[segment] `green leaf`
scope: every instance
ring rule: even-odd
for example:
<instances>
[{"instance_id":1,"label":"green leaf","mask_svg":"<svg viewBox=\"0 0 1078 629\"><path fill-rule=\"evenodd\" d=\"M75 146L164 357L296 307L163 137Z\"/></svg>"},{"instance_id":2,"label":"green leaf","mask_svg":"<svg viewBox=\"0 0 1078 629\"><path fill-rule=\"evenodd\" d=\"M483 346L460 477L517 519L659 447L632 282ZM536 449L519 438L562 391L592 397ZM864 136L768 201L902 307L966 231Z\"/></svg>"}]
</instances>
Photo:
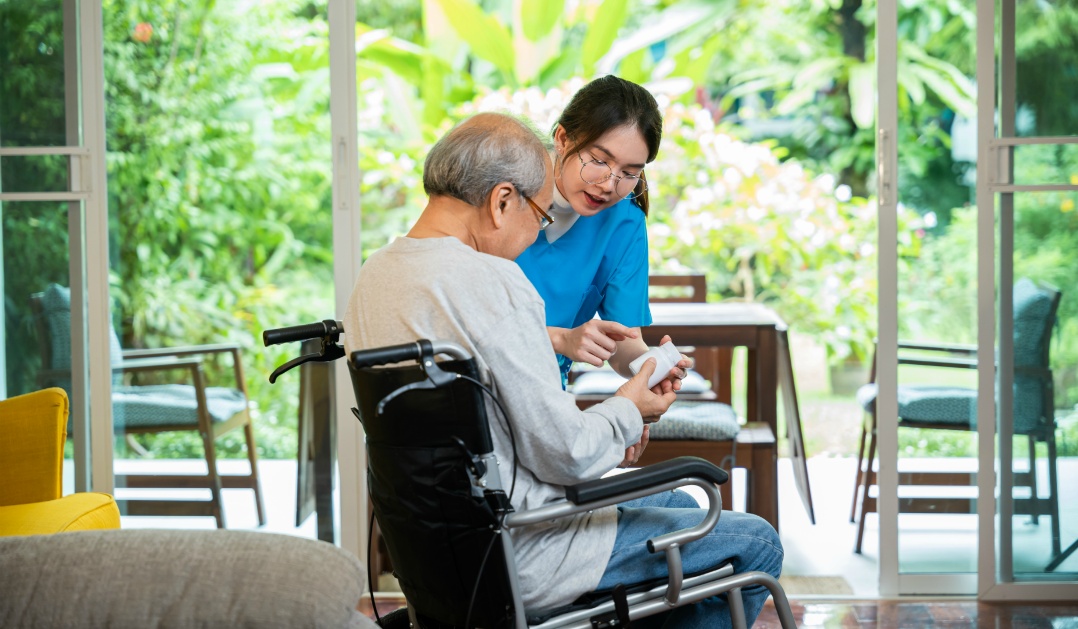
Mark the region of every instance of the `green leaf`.
<instances>
[{"instance_id":1,"label":"green leaf","mask_svg":"<svg viewBox=\"0 0 1078 629\"><path fill-rule=\"evenodd\" d=\"M574 75L579 62L581 53L578 47L567 47L556 57L550 60L542 69L537 80L539 87L544 90L552 89Z\"/></svg>"},{"instance_id":2,"label":"green leaf","mask_svg":"<svg viewBox=\"0 0 1078 629\"><path fill-rule=\"evenodd\" d=\"M636 31L612 42L599 63L599 72L611 71L619 60L637 51L644 50L657 43L678 38L679 52L697 47L701 40L709 42L722 42L722 38L715 36L715 29L726 20L733 7L733 3L728 0L696 0L674 4L648 20ZM703 29L690 34L691 41L684 41L680 39L699 25L704 25Z\"/></svg>"},{"instance_id":3,"label":"green leaf","mask_svg":"<svg viewBox=\"0 0 1078 629\"><path fill-rule=\"evenodd\" d=\"M422 72L425 51L420 47L409 42L391 37L385 29L373 29L361 24L356 25L356 43L357 57L368 60L384 67L414 85L419 85L423 79Z\"/></svg>"},{"instance_id":4,"label":"green leaf","mask_svg":"<svg viewBox=\"0 0 1078 629\"><path fill-rule=\"evenodd\" d=\"M875 71L874 64L868 63L859 63L850 67L849 92L851 104L851 117L858 128L864 129L873 128L875 121Z\"/></svg>"},{"instance_id":5,"label":"green leaf","mask_svg":"<svg viewBox=\"0 0 1078 629\"><path fill-rule=\"evenodd\" d=\"M697 85L705 84L707 73L716 55L724 42L719 37L714 37L706 42L703 46L687 49L675 56L675 68L671 75L690 78Z\"/></svg>"},{"instance_id":6,"label":"green leaf","mask_svg":"<svg viewBox=\"0 0 1078 629\"><path fill-rule=\"evenodd\" d=\"M897 68L898 84L901 89L905 91L910 103L918 106L924 103L926 93L924 83L917 77L912 64L903 59L899 59Z\"/></svg>"},{"instance_id":7,"label":"green leaf","mask_svg":"<svg viewBox=\"0 0 1078 629\"><path fill-rule=\"evenodd\" d=\"M444 105L445 99L445 82L447 71L439 59L432 55L428 55L424 59L423 68L424 66L423 79L420 91L422 101L424 106L422 118L424 123L429 126L435 126L445 118L447 113Z\"/></svg>"},{"instance_id":8,"label":"green leaf","mask_svg":"<svg viewBox=\"0 0 1078 629\"><path fill-rule=\"evenodd\" d=\"M515 63L515 56L511 37L507 28L492 16L485 13L475 4L467 0L437 0L455 31L470 47L475 56L491 63L509 78L513 78L513 70Z\"/></svg>"},{"instance_id":9,"label":"green leaf","mask_svg":"<svg viewBox=\"0 0 1078 629\"><path fill-rule=\"evenodd\" d=\"M604 0L597 10L596 14L589 27L582 46L582 63L585 76L591 76L595 71L596 64L610 49L628 16L627 0Z\"/></svg>"},{"instance_id":10,"label":"green leaf","mask_svg":"<svg viewBox=\"0 0 1078 629\"><path fill-rule=\"evenodd\" d=\"M521 0L521 21L525 36L531 41L535 42L549 34L560 19L564 10L564 0Z\"/></svg>"},{"instance_id":11,"label":"green leaf","mask_svg":"<svg viewBox=\"0 0 1078 629\"><path fill-rule=\"evenodd\" d=\"M628 55L622 59L618 69L618 76L624 79L637 83L645 83L650 78L644 68L644 63L646 55L646 50L642 49Z\"/></svg>"}]
</instances>

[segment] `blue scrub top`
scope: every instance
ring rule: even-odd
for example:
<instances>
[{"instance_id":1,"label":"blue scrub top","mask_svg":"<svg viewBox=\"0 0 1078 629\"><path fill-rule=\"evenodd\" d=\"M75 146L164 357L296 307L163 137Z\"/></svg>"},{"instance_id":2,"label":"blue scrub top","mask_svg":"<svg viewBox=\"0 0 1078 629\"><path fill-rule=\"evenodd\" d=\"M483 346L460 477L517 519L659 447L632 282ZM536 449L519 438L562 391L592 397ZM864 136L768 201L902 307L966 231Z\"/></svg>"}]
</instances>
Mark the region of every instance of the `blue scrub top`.
<instances>
[{"instance_id":1,"label":"blue scrub top","mask_svg":"<svg viewBox=\"0 0 1078 629\"><path fill-rule=\"evenodd\" d=\"M629 327L643 327L652 323L648 300L648 249L645 216L642 210L630 200L626 199L593 216L580 216L568 231L553 243L547 241L545 233L541 232L535 242L517 258L517 262L545 302L547 326L574 328L593 318L596 313L604 320L614 321ZM567 375L572 361L559 354L563 377Z\"/></svg>"}]
</instances>

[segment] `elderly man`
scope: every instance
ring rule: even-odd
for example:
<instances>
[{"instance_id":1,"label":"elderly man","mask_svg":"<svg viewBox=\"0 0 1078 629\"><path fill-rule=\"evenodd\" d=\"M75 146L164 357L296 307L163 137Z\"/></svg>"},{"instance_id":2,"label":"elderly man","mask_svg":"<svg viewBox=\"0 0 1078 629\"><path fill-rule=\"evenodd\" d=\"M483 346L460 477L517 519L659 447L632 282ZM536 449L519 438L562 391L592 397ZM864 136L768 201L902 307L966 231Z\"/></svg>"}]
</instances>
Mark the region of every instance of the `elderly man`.
<instances>
[{"instance_id":1,"label":"elderly man","mask_svg":"<svg viewBox=\"0 0 1078 629\"><path fill-rule=\"evenodd\" d=\"M564 486L595 479L619 465L633 463L646 443L646 423L657 419L676 398L670 379L649 390L646 383L655 368L653 358L606 402L580 412L571 394L563 392L553 348L545 328L544 303L513 260L533 242L546 223L553 192L553 168L542 140L526 124L502 114L478 114L455 127L432 148L424 164L424 186L429 202L410 232L372 255L361 270L345 318L347 351L427 339L451 340L471 351L505 408L516 435L516 461L504 423L491 422L495 452L501 461L514 462L517 472L513 508L527 510L564 497ZM665 561L643 549L648 537L697 524L704 516L693 500L677 491L547 524L512 531L525 607L532 612L565 604L600 586L637 582L666 574ZM732 559L738 570L765 570L777 576L783 556L776 532L759 517L726 511L712 535L685 546L686 571L702 570ZM657 625L719 627L730 624L724 601L717 598L652 619ZM754 620L768 593L746 590L746 612ZM509 486L514 464L502 465L503 486Z\"/></svg>"}]
</instances>

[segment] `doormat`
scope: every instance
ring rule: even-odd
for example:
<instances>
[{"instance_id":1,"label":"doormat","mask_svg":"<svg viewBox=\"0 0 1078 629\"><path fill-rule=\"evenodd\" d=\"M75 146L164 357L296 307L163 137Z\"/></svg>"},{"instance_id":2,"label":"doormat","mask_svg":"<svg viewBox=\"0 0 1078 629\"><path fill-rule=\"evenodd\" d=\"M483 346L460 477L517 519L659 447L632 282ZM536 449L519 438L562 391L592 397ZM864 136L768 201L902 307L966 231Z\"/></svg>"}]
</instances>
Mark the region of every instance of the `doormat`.
<instances>
[{"instance_id":1,"label":"doormat","mask_svg":"<svg viewBox=\"0 0 1078 629\"><path fill-rule=\"evenodd\" d=\"M787 596L806 595L853 595L853 590L847 581L842 576L812 576L782 575L779 580Z\"/></svg>"}]
</instances>

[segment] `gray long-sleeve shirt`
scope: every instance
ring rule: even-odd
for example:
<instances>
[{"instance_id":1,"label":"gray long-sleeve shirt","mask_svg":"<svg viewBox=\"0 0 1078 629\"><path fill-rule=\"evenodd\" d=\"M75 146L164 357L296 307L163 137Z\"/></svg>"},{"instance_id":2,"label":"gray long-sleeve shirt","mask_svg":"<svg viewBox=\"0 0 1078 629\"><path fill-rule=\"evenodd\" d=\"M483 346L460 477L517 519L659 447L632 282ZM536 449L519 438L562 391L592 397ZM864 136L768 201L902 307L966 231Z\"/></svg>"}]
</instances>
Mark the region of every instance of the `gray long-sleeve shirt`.
<instances>
[{"instance_id":1,"label":"gray long-sleeve shirt","mask_svg":"<svg viewBox=\"0 0 1078 629\"><path fill-rule=\"evenodd\" d=\"M505 406L516 435L517 477L512 503L516 510L530 509L564 498L564 486L598 478L621 463L626 448L640 440L643 423L639 411L628 399L617 397L580 412L572 395L563 391L554 351L546 331L543 301L514 262L475 251L454 238L420 239L400 238L371 256L361 270L344 319L346 351L410 342L420 339L456 341L477 358L485 379ZM512 532L525 608L532 612L565 604L596 587L606 567L616 534L616 510L612 507ZM514 459L507 430L496 409L488 399L488 413L503 486L510 487Z\"/></svg>"}]
</instances>

